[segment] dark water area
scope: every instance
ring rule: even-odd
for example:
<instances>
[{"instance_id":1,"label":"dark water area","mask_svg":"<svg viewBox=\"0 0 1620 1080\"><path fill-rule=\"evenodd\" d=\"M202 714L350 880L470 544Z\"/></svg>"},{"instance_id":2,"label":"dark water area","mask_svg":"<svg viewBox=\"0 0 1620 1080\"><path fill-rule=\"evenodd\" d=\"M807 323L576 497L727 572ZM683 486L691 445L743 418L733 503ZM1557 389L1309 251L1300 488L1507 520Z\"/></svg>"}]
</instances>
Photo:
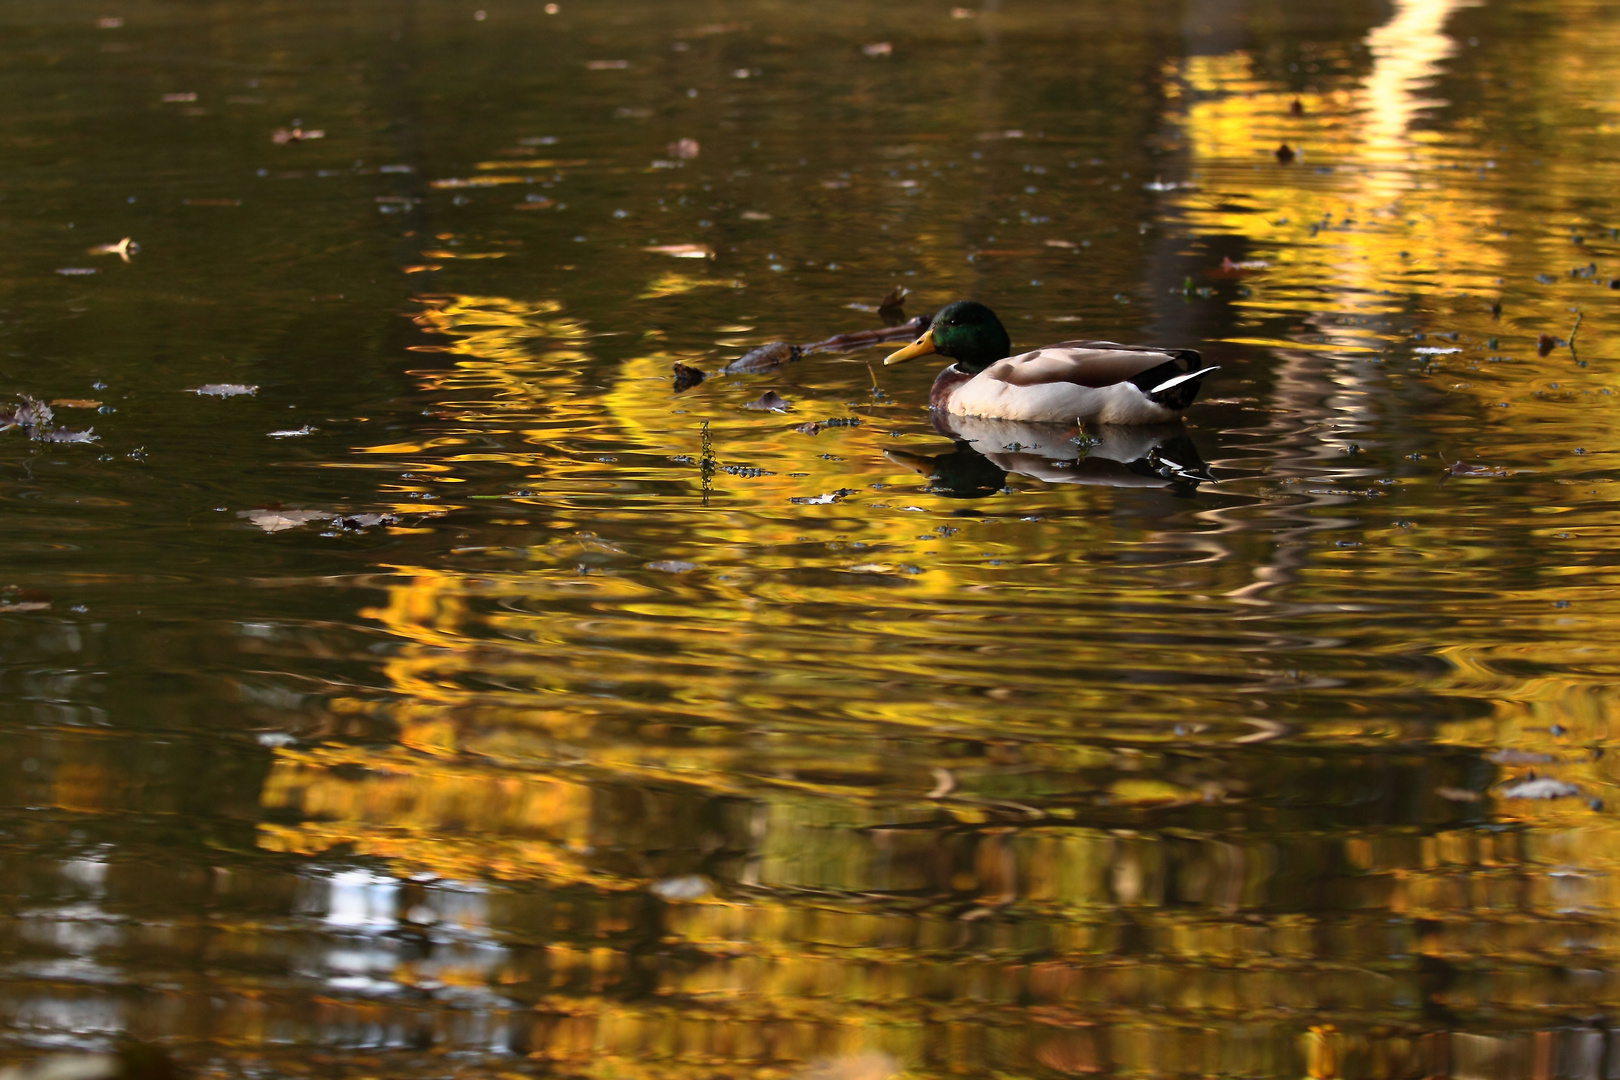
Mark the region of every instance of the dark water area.
<instances>
[{"instance_id":1,"label":"dark water area","mask_svg":"<svg viewBox=\"0 0 1620 1080\"><path fill-rule=\"evenodd\" d=\"M0 845L0 1066L145 1041L203 1077L1448 1077L1620 1077L1620 797L1615 778L1620 630L1613 468L1620 450L1620 8L1593 0L888 3L356 2L11 2L0 13L0 409ZM1220 368L1181 425L1118 432L929 418L930 364L882 367L883 348L816 353L764 374L715 374L752 348L883 327L878 300L900 286L909 317L969 295L996 308L1020 348L1078 336L1196 348ZM710 375L677 394L675 363ZM746 408L773 390L787 412Z\"/></svg>"}]
</instances>

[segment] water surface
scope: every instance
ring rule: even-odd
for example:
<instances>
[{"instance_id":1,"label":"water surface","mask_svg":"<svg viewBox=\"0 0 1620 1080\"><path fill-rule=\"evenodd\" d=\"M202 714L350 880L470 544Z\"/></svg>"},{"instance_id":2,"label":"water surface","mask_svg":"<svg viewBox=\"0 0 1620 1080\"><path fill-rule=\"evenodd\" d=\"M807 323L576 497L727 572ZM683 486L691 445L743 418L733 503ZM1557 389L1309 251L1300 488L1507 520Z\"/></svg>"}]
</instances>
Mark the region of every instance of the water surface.
<instances>
[{"instance_id":1,"label":"water surface","mask_svg":"<svg viewBox=\"0 0 1620 1080\"><path fill-rule=\"evenodd\" d=\"M1620 616L1611 507L1620 330L1620 11L1594 0L1056 3L561 3L89 3L16 1L1 15L0 392L54 404L52 422L0 432L0 898L0 1061L148 1039L206 1077L1602 1076L1619 994L1612 744ZM1196 347L1221 368L1181 427L1126 433L931 423L928 362L884 369L878 348L672 389L676 361L712 373L754 346L882 326L876 302L898 284L912 315L969 295L995 306L1020 346L1083 336ZM773 389L790 412L746 409Z\"/></svg>"}]
</instances>

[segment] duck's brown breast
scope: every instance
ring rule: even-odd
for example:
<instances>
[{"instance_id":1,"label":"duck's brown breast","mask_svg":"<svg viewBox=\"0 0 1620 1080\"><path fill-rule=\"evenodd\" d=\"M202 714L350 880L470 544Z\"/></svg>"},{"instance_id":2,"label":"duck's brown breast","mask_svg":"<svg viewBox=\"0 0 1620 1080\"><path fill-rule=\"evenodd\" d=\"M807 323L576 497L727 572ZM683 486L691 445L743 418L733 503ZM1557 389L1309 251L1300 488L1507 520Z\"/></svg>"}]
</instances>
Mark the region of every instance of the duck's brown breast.
<instances>
[{"instance_id":1,"label":"duck's brown breast","mask_svg":"<svg viewBox=\"0 0 1620 1080\"><path fill-rule=\"evenodd\" d=\"M948 410L950 395L959 387L973 378L973 374L963 371L954 363L941 371L936 378L930 392L929 405L931 409Z\"/></svg>"}]
</instances>

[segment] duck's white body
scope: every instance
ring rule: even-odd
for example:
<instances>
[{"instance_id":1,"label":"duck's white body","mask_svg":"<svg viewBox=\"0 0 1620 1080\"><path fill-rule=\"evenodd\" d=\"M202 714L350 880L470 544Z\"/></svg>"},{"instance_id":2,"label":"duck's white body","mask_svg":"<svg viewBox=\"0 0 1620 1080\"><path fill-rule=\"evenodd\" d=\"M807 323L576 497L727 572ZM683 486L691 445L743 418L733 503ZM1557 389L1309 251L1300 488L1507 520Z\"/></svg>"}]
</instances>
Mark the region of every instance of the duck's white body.
<instances>
[{"instance_id":1,"label":"duck's white body","mask_svg":"<svg viewBox=\"0 0 1620 1080\"><path fill-rule=\"evenodd\" d=\"M1092 423L1110 425L1158 424L1177 418L1186 407L1175 408L1155 400L1150 394L1172 388L1194 374L1173 375L1145 389L1132 379L1161 366L1176 364L1178 356L1166 351L1101 342L1065 342L999 360L974 376L954 364L939 374L929 403L934 407L963 416L1045 423ZM1200 368L1197 376L1214 369Z\"/></svg>"}]
</instances>

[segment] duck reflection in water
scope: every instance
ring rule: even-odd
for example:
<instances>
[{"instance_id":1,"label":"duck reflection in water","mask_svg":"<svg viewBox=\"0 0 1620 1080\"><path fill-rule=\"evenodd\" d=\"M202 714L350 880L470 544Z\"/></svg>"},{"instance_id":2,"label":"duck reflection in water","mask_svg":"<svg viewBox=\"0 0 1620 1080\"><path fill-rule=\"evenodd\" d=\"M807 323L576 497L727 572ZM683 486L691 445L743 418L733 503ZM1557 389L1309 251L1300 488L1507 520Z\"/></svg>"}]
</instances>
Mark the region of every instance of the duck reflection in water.
<instances>
[{"instance_id":1,"label":"duck reflection in water","mask_svg":"<svg viewBox=\"0 0 1620 1080\"><path fill-rule=\"evenodd\" d=\"M1009 473L1055 483L1126 487L1163 488L1180 497L1193 497L1200 483L1216 481L1182 424L1076 427L944 414L936 411L932 416L935 429L955 442L949 454L923 455L897 450L884 451L888 458L934 481L932 490L954 498L982 498L1003 490Z\"/></svg>"}]
</instances>

